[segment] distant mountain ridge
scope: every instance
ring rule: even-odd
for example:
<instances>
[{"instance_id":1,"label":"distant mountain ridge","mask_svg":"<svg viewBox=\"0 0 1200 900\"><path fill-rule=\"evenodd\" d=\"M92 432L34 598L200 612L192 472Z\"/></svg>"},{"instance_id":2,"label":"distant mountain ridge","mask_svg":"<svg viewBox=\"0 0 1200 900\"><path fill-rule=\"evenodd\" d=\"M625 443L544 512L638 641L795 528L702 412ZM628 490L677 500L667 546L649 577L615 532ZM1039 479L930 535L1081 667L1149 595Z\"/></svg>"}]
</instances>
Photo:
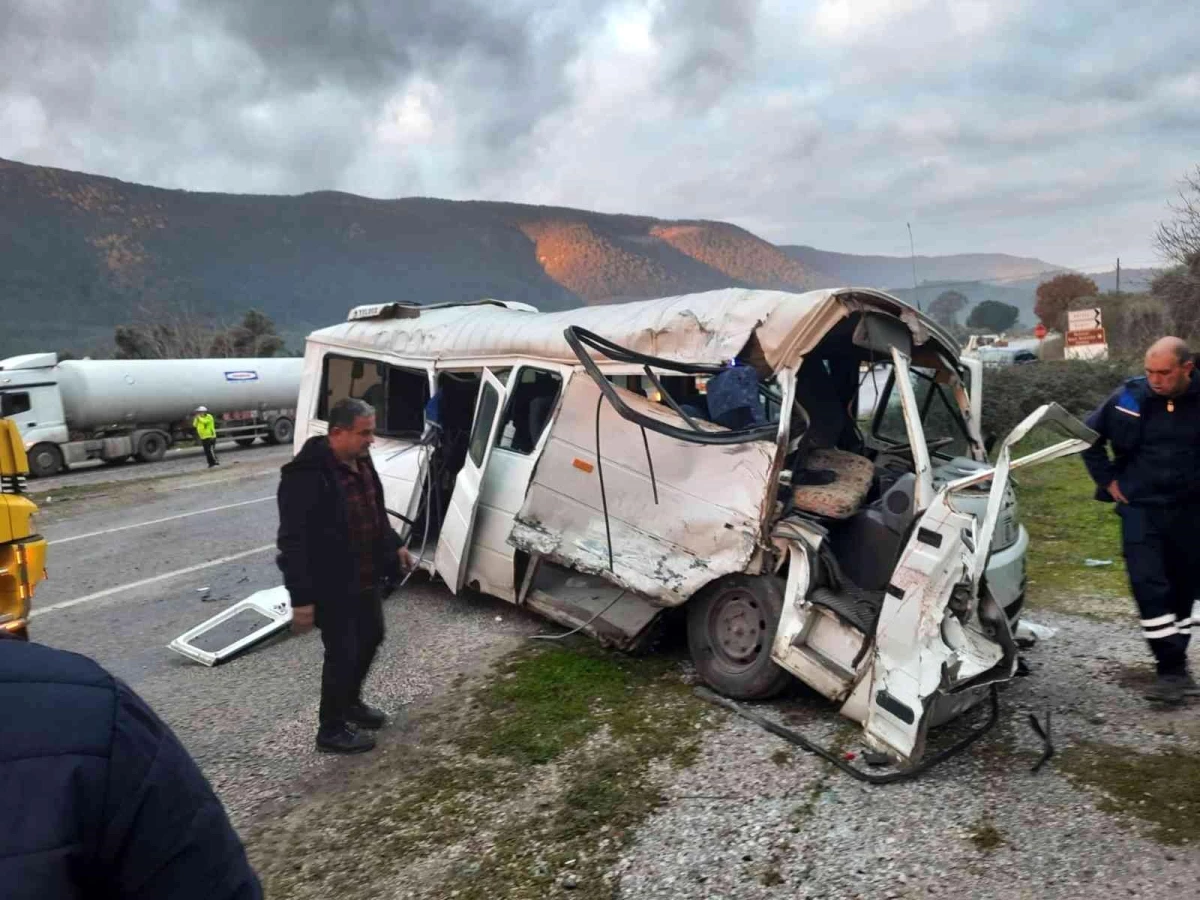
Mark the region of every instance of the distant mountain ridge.
<instances>
[{"instance_id":1,"label":"distant mountain ridge","mask_svg":"<svg viewBox=\"0 0 1200 900\"><path fill-rule=\"evenodd\" d=\"M546 310L731 287L801 291L846 284L882 288L925 307L940 290L955 286L975 303L992 298L1016 304L1029 322L1037 281L1063 269L1038 259L990 253L917 258L918 291L912 289L912 262L908 258L835 253L806 246L776 246L729 222L669 219L510 203L412 198L377 200L331 190L288 196L201 193L144 186L106 177L0 159L0 310L7 327L0 329L0 357L41 350L106 353L116 325L159 317L165 310L214 323L230 323L251 307L269 314L295 349L309 330L338 321L355 305L383 301L442 302L494 298L520 300Z\"/></svg>"},{"instance_id":2,"label":"distant mountain ridge","mask_svg":"<svg viewBox=\"0 0 1200 900\"><path fill-rule=\"evenodd\" d=\"M913 289L913 261L910 257L858 255L825 251L808 246L783 245L779 249L805 266L830 276L841 283L875 287L887 291L923 309L944 290L955 290L968 297L969 305L960 316L960 321L965 321L971 307L987 299L1014 305L1020 310L1020 322L1031 326L1036 320L1033 311L1037 287L1047 279L1072 270L1036 258L994 253L979 253L915 257L917 288ZM1121 269L1121 291L1131 292L1146 291L1157 269ZM1095 282L1102 293L1117 288L1115 270L1084 274Z\"/></svg>"},{"instance_id":3,"label":"distant mountain ridge","mask_svg":"<svg viewBox=\"0 0 1200 900\"><path fill-rule=\"evenodd\" d=\"M995 253L973 253L939 256L916 256L915 261L917 283L988 281L1013 281L1051 277L1065 269L1039 259ZM779 248L786 254L806 266L848 283L873 286L889 289L911 288L913 284L913 260L909 257L846 254L820 250L812 247L783 245Z\"/></svg>"},{"instance_id":4,"label":"distant mountain ridge","mask_svg":"<svg viewBox=\"0 0 1200 900\"><path fill-rule=\"evenodd\" d=\"M200 193L141 186L111 178L0 160L0 312L22 328L0 331L0 357L29 350L62 349L87 350L110 337L114 326L160 308L184 309L200 319L232 320L252 306L266 312L291 336L341 319L353 305L384 301L443 302L492 298L521 300L549 310L612 300L693 292L734 286L802 291L834 284L748 231L724 222L681 221L506 203L415 198L376 200L328 190L291 197Z\"/></svg>"}]
</instances>

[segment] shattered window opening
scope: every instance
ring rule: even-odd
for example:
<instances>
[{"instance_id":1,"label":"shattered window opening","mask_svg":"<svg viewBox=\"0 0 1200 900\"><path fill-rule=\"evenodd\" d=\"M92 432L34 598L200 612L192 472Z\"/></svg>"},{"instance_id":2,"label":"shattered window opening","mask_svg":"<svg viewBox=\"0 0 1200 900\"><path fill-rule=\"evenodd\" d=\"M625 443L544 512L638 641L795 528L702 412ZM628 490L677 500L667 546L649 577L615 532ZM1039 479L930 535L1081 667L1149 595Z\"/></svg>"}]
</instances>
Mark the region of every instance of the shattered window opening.
<instances>
[{"instance_id":1,"label":"shattered window opening","mask_svg":"<svg viewBox=\"0 0 1200 900\"><path fill-rule=\"evenodd\" d=\"M525 455L530 454L537 445L548 424L551 413L558 401L562 386L562 377L557 372L525 365L519 370L516 381L509 395L502 420L497 431L496 447Z\"/></svg>"},{"instance_id":2,"label":"shattered window opening","mask_svg":"<svg viewBox=\"0 0 1200 900\"><path fill-rule=\"evenodd\" d=\"M726 371L727 366L712 364L691 364L678 362L631 351L576 325L564 330L564 337L587 373L599 388L603 396L621 417L648 430L683 441L705 444L733 444L757 441L776 441L779 424L769 421L736 428L719 427L720 431L700 428L673 396L668 405L687 422L686 427L675 426L635 410L627 405L598 367L588 348L599 352L614 362L641 364L652 381L659 379L660 393L668 391L651 367L692 375L718 375Z\"/></svg>"},{"instance_id":3,"label":"shattered window opening","mask_svg":"<svg viewBox=\"0 0 1200 900\"><path fill-rule=\"evenodd\" d=\"M425 410L430 394L428 374L423 370L395 366L375 360L328 355L324 359L318 418L327 421L328 411L338 401L349 397L364 400L376 410L376 432L382 437L420 438L425 426Z\"/></svg>"},{"instance_id":4,"label":"shattered window opening","mask_svg":"<svg viewBox=\"0 0 1200 900\"><path fill-rule=\"evenodd\" d=\"M500 398L498 392L492 384L485 381L482 387L482 391L469 445L469 455L475 468L482 467L484 457L488 440Z\"/></svg>"},{"instance_id":5,"label":"shattered window opening","mask_svg":"<svg viewBox=\"0 0 1200 900\"><path fill-rule=\"evenodd\" d=\"M914 366L910 371L913 390L917 400L920 416L927 441L939 456L969 456L971 444L966 424L959 409L936 379L937 370ZM894 373L890 365L882 365L879 369L886 373L886 383L877 401L873 432L875 436L891 443L906 444L908 440L899 395L894 389Z\"/></svg>"}]
</instances>

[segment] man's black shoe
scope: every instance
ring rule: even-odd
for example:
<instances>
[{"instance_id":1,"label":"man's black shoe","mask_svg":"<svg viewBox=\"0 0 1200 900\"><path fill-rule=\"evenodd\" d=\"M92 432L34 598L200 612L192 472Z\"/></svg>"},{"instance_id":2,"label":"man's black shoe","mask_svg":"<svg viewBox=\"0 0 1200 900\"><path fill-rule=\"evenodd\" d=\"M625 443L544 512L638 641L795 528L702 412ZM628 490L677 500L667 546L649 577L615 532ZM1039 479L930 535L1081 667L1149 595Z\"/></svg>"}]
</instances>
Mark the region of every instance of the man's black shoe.
<instances>
[{"instance_id":1,"label":"man's black shoe","mask_svg":"<svg viewBox=\"0 0 1200 900\"><path fill-rule=\"evenodd\" d=\"M387 723L387 715L378 709L359 702L348 711L347 717L350 722L361 727L371 729L380 729Z\"/></svg>"},{"instance_id":2,"label":"man's black shoe","mask_svg":"<svg viewBox=\"0 0 1200 900\"><path fill-rule=\"evenodd\" d=\"M316 742L316 747L319 752L347 754L361 753L372 750L376 744L374 737L369 734L357 731L346 726L333 730L320 730L317 735Z\"/></svg>"},{"instance_id":3,"label":"man's black shoe","mask_svg":"<svg viewBox=\"0 0 1200 900\"><path fill-rule=\"evenodd\" d=\"M1173 706L1182 705L1188 695L1189 685L1189 678L1186 674L1178 673L1158 675L1154 684L1147 689L1144 695L1147 700L1159 704Z\"/></svg>"}]
</instances>

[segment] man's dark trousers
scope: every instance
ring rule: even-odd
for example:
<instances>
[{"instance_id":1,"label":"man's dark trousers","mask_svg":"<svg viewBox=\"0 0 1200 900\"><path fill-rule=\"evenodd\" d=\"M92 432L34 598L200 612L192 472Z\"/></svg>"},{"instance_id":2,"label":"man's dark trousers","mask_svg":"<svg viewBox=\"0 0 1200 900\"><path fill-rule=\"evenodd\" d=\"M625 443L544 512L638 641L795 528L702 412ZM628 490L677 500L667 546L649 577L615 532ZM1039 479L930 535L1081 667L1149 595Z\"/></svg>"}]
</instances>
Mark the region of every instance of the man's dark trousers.
<instances>
[{"instance_id":1,"label":"man's dark trousers","mask_svg":"<svg viewBox=\"0 0 1200 900\"><path fill-rule=\"evenodd\" d=\"M209 468L217 465L215 450L216 438L206 438L201 441Z\"/></svg>"},{"instance_id":2,"label":"man's dark trousers","mask_svg":"<svg viewBox=\"0 0 1200 900\"><path fill-rule=\"evenodd\" d=\"M335 729L346 724L349 712L361 699L361 689L384 636L384 626L380 592L376 589L353 593L322 606L319 625L325 650L319 716L320 726L323 731Z\"/></svg>"},{"instance_id":3,"label":"man's dark trousers","mask_svg":"<svg viewBox=\"0 0 1200 900\"><path fill-rule=\"evenodd\" d=\"M1118 504L1117 511L1122 520L1123 549L1131 585L1139 611L1143 633L1156 657L1159 675L1186 673L1192 610L1200 580L1200 551L1196 538L1196 528L1200 520L1200 503L1166 507Z\"/></svg>"}]
</instances>

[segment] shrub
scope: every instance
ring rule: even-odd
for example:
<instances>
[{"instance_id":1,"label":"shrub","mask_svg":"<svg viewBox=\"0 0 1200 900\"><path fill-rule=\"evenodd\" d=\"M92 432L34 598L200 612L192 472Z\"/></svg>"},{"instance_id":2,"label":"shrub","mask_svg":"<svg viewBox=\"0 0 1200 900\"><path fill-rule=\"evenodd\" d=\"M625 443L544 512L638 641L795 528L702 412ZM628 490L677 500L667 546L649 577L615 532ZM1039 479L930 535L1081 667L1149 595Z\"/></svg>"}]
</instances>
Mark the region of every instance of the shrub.
<instances>
[{"instance_id":1,"label":"shrub","mask_svg":"<svg viewBox=\"0 0 1200 900\"><path fill-rule=\"evenodd\" d=\"M1081 419L1097 407L1129 376L1136 373L1127 363L1108 361L1045 361L1022 365L984 369L982 401L983 430L1001 439L1027 415L1044 403L1055 401Z\"/></svg>"}]
</instances>

